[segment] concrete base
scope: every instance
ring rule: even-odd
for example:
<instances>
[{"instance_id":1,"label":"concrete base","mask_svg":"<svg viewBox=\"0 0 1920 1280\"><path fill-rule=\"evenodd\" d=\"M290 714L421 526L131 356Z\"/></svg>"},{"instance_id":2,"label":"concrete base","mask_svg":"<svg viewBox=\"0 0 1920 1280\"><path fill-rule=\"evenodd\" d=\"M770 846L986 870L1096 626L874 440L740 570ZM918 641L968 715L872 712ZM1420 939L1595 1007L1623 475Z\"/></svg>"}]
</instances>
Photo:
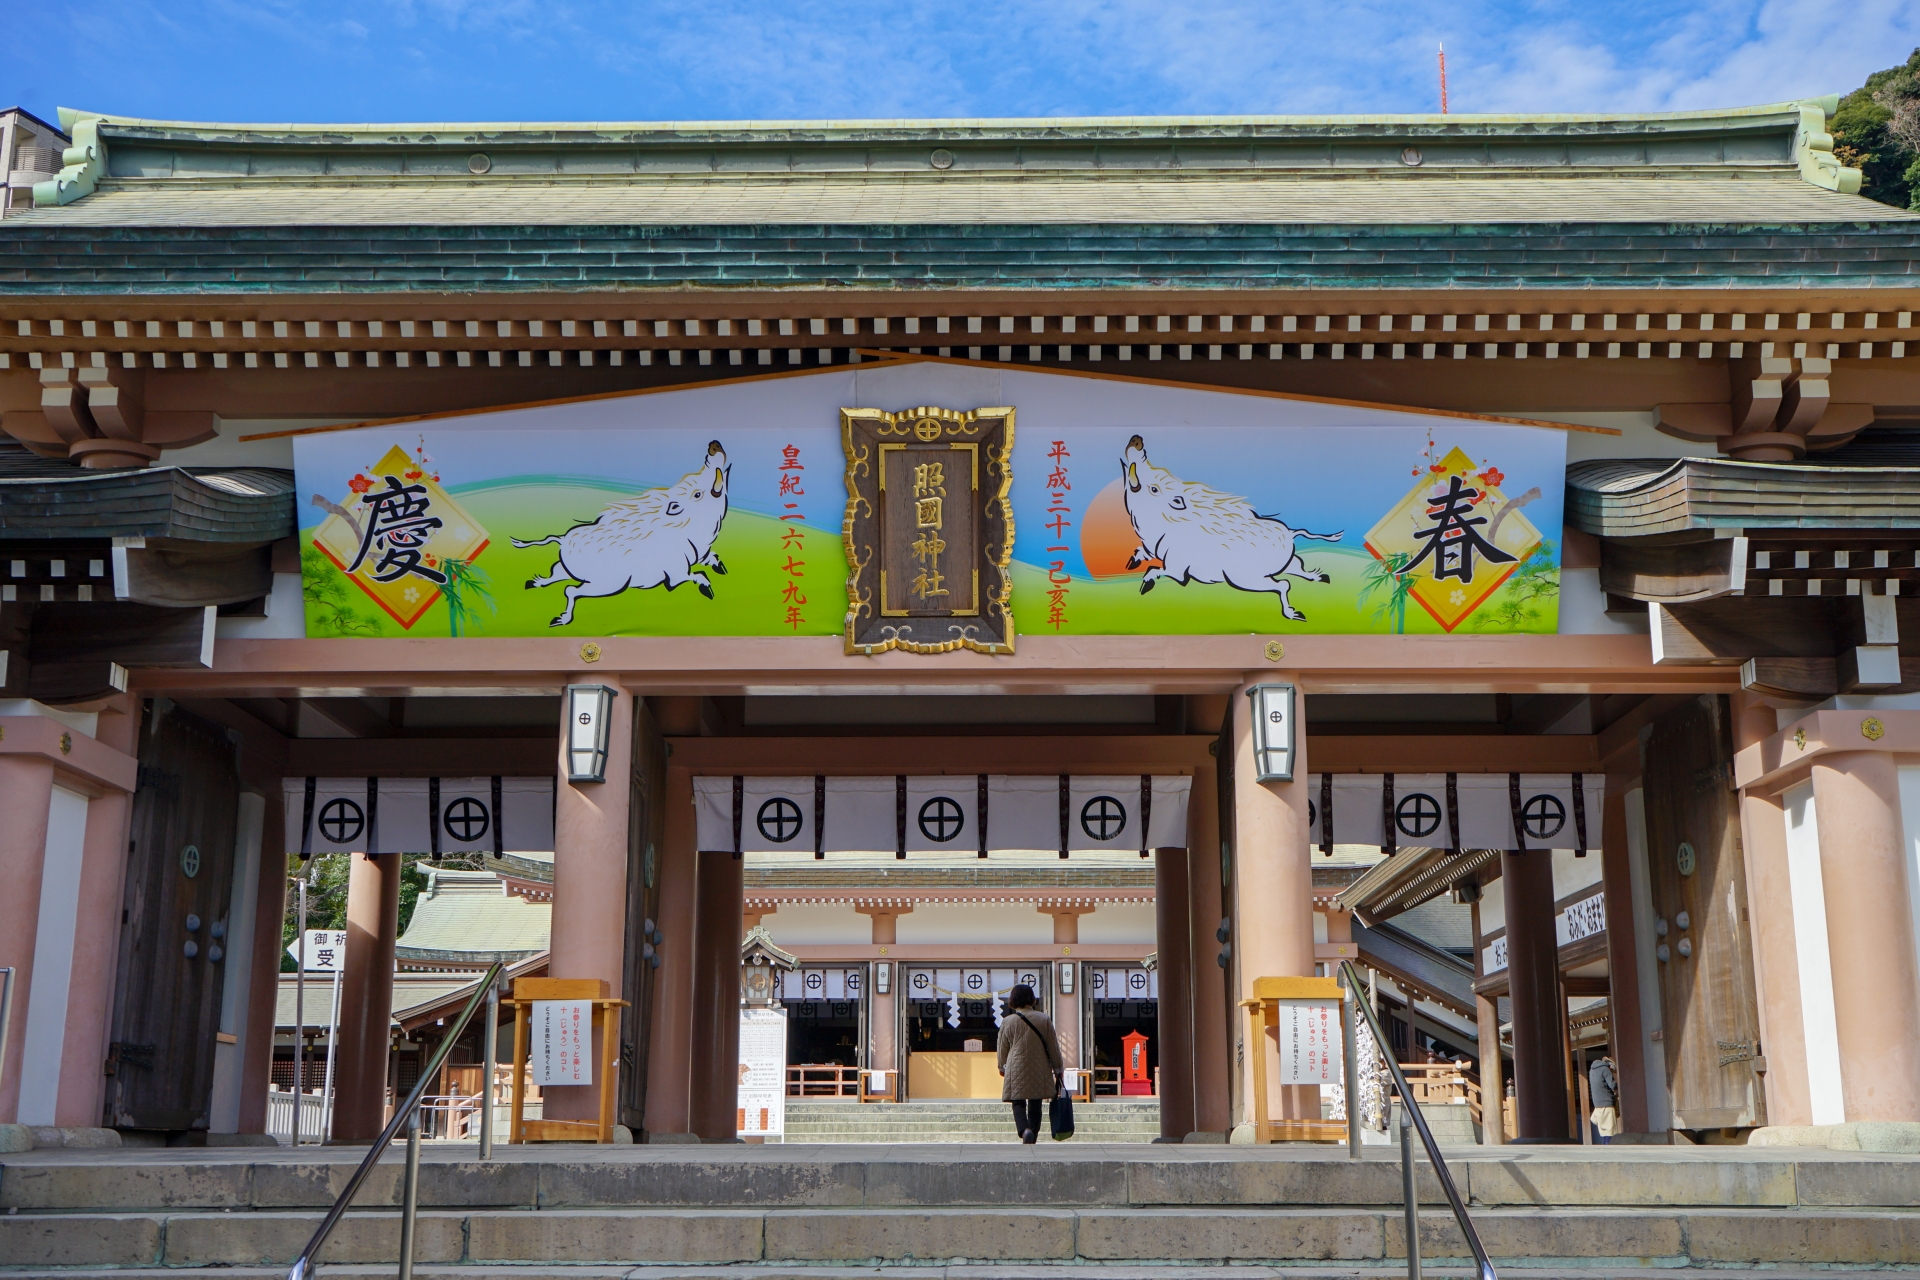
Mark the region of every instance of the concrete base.
<instances>
[{"instance_id":1,"label":"concrete base","mask_svg":"<svg viewBox=\"0 0 1920 1280\"><path fill-rule=\"evenodd\" d=\"M1885 1153L1920 1153L1920 1122L1854 1122L1824 1126L1771 1126L1753 1130L1747 1144L1754 1146L1813 1147L1841 1151L1855 1151Z\"/></svg>"},{"instance_id":2,"label":"concrete base","mask_svg":"<svg viewBox=\"0 0 1920 1280\"><path fill-rule=\"evenodd\" d=\"M12 1123L0 1124L0 1154L14 1154L33 1150L35 1145L32 1131L28 1126Z\"/></svg>"},{"instance_id":3,"label":"concrete base","mask_svg":"<svg viewBox=\"0 0 1920 1280\"><path fill-rule=\"evenodd\" d=\"M423 1156L416 1274L481 1279L498 1270L582 1279L645 1264L647 1277L737 1274L723 1269L750 1266L761 1279L874 1267L922 1277L959 1276L961 1267L1001 1267L1002 1280L1054 1275L1159 1277L1257 1275L1285 1266L1289 1276L1405 1274L1398 1152L1371 1149L1356 1163L1342 1151L1300 1147L1112 1146L903 1146L503 1147L484 1165L469 1144L429 1143ZM1920 1266L1920 1157L1798 1148L1554 1148L1450 1151L1447 1162L1503 1275L1515 1264L1552 1274L1624 1275L1643 1270L1758 1268L1857 1270ZM34 1151L0 1160L0 1263L10 1280L25 1276L187 1271L283 1268L305 1241L360 1153L339 1147L240 1152L204 1149ZM328 1249L328 1271L393 1266L402 1162L379 1164ZM1466 1248L1423 1161L1419 1167L1422 1249L1437 1276L1465 1260Z\"/></svg>"},{"instance_id":4,"label":"concrete base","mask_svg":"<svg viewBox=\"0 0 1920 1280\"><path fill-rule=\"evenodd\" d=\"M97 1127L69 1127L33 1126L31 1129L33 1144L36 1149L60 1149L64 1148L87 1149L117 1148L123 1145L122 1135L116 1130Z\"/></svg>"}]
</instances>

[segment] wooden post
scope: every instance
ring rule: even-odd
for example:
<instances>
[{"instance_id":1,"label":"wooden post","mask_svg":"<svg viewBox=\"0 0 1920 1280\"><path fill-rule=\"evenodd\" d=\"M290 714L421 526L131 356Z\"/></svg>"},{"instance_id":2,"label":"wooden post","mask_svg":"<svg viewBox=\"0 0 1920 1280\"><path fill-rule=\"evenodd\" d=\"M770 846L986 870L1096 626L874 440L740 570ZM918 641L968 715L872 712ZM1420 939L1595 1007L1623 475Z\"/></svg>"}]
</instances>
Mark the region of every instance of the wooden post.
<instances>
[{"instance_id":1,"label":"wooden post","mask_svg":"<svg viewBox=\"0 0 1920 1280\"><path fill-rule=\"evenodd\" d=\"M1256 999L1241 1001L1248 1012L1247 1058L1254 1092L1254 1143L1258 1145L1266 1142L1269 1126L1269 1110L1267 1077L1265 1069L1265 1039L1261 1000Z\"/></svg>"},{"instance_id":2,"label":"wooden post","mask_svg":"<svg viewBox=\"0 0 1920 1280\"><path fill-rule=\"evenodd\" d=\"M524 1089L527 1058L527 1005L514 1000L514 1044L511 1074L511 1102L509 1142L514 1145L523 1142Z\"/></svg>"},{"instance_id":3,"label":"wooden post","mask_svg":"<svg viewBox=\"0 0 1920 1280\"><path fill-rule=\"evenodd\" d=\"M603 1032L604 1056L601 1093L600 1124L600 1143L612 1144L615 1115L615 1101L617 1090L617 1067L619 1060L619 1009L624 1002L607 1001L600 1009Z\"/></svg>"},{"instance_id":4,"label":"wooden post","mask_svg":"<svg viewBox=\"0 0 1920 1280\"><path fill-rule=\"evenodd\" d=\"M603 979L516 978L512 1000L507 1001L515 1010L515 1040L513 1070L513 1109L510 1124L510 1144L531 1141L590 1141L612 1143L617 1089L617 1066L619 1061L618 1012L629 1002L608 998L608 983ZM589 1028L597 1026L602 1033L598 1079L599 1097L594 1119L548 1119L544 1103L549 1095L543 1092L543 1118L530 1123L524 1119L525 1082L529 1059L528 1010L535 1000L587 1001L593 1005Z\"/></svg>"},{"instance_id":5,"label":"wooden post","mask_svg":"<svg viewBox=\"0 0 1920 1280\"><path fill-rule=\"evenodd\" d=\"M1504 1099L1504 1062L1500 1047L1497 996L1477 993L1476 1006L1479 1038L1482 1111L1482 1141L1484 1145L1505 1145Z\"/></svg>"}]
</instances>

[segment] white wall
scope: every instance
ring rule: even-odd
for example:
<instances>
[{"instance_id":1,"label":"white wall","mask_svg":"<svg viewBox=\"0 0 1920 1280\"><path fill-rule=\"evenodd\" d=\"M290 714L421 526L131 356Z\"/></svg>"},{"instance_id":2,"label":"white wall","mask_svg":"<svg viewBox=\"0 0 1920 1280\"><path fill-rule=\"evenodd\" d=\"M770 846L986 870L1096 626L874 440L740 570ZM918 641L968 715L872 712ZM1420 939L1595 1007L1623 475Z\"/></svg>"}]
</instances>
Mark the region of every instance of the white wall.
<instances>
[{"instance_id":1,"label":"white wall","mask_svg":"<svg viewBox=\"0 0 1920 1280\"><path fill-rule=\"evenodd\" d=\"M899 944L1031 944L1050 945L1053 937L1052 917L1040 914L1031 903L983 904L919 903L912 912L898 917L897 936ZM1107 909L1081 918L1082 937L1086 941L1089 923ZM1149 908L1147 936L1152 937L1151 912Z\"/></svg>"},{"instance_id":2,"label":"white wall","mask_svg":"<svg viewBox=\"0 0 1920 1280\"><path fill-rule=\"evenodd\" d=\"M1813 785L1810 781L1785 792L1786 846L1808 1075L1812 1124L1835 1124L1845 1120L1844 1093L1840 1065L1826 913Z\"/></svg>"},{"instance_id":3,"label":"white wall","mask_svg":"<svg viewBox=\"0 0 1920 1280\"><path fill-rule=\"evenodd\" d=\"M1093 912L1079 917L1079 940L1087 944L1137 944L1151 948L1156 946L1157 934L1156 909L1153 903L1130 903L1126 904L1102 904ZM1051 941L1051 918L1042 916L1045 927L1043 941Z\"/></svg>"},{"instance_id":4,"label":"white wall","mask_svg":"<svg viewBox=\"0 0 1920 1280\"><path fill-rule=\"evenodd\" d=\"M25 1038L18 1108L19 1122L31 1125L55 1125L72 970L88 798L56 785L51 797L33 964L24 1031Z\"/></svg>"},{"instance_id":5,"label":"white wall","mask_svg":"<svg viewBox=\"0 0 1920 1280\"><path fill-rule=\"evenodd\" d=\"M803 945L870 945L872 938L871 918L856 912L852 904L807 904L781 903L776 913L762 917L762 924L776 943L782 946Z\"/></svg>"},{"instance_id":6,"label":"white wall","mask_svg":"<svg viewBox=\"0 0 1920 1280\"><path fill-rule=\"evenodd\" d=\"M1584 857L1579 857L1573 850L1552 850L1554 896L1556 901L1562 900L1582 889L1598 884L1603 880L1602 857L1598 851L1591 851Z\"/></svg>"}]
</instances>

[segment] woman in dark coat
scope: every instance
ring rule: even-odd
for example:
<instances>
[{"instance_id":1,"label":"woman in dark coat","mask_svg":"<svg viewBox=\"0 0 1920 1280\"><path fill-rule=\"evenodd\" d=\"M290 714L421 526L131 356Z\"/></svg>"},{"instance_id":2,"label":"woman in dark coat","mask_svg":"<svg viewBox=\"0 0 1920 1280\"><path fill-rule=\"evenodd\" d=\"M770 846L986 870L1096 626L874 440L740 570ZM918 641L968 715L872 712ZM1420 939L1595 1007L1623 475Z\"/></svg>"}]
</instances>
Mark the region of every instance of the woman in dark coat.
<instances>
[{"instance_id":1,"label":"woman in dark coat","mask_svg":"<svg viewBox=\"0 0 1920 1280\"><path fill-rule=\"evenodd\" d=\"M1056 1031L1047 1015L1038 1009L1034 991L1027 983L1013 986L1007 999L1007 1010L999 1030L997 1049L998 1068L1004 1079L1002 1099L1012 1104L1015 1125L1024 1143L1035 1144L1047 1103L1060 1092L1062 1067Z\"/></svg>"}]
</instances>

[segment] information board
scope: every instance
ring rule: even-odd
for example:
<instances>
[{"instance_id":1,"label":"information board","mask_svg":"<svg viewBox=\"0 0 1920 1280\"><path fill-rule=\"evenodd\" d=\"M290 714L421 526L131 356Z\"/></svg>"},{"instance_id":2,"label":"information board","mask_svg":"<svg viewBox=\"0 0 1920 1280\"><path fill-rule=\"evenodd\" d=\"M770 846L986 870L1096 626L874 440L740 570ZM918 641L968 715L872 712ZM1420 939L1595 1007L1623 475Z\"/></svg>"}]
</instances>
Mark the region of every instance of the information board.
<instances>
[{"instance_id":1,"label":"information board","mask_svg":"<svg viewBox=\"0 0 1920 1280\"><path fill-rule=\"evenodd\" d=\"M591 1085L593 1081L592 1046L593 1005L591 1001L537 1000L531 1002L530 1045L534 1084L541 1087Z\"/></svg>"},{"instance_id":2,"label":"information board","mask_svg":"<svg viewBox=\"0 0 1920 1280\"><path fill-rule=\"evenodd\" d=\"M781 1009L751 1008L741 1010L739 1045L739 1081L737 1099L737 1136L780 1137L784 1132L784 1106L786 1091L787 1016Z\"/></svg>"},{"instance_id":3,"label":"information board","mask_svg":"<svg viewBox=\"0 0 1920 1280\"><path fill-rule=\"evenodd\" d=\"M1343 1083L1342 1005L1338 1000L1289 999L1278 1001L1278 1044L1282 1085L1333 1085Z\"/></svg>"}]
</instances>

